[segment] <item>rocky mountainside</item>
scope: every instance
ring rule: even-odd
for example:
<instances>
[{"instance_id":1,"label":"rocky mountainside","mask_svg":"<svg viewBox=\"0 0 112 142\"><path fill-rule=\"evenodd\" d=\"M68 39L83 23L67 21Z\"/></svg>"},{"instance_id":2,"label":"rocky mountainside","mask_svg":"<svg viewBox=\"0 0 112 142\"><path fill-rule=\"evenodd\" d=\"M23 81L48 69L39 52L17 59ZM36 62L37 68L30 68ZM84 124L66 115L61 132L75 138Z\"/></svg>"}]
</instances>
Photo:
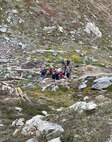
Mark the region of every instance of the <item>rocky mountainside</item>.
<instances>
[{"instance_id":1,"label":"rocky mountainside","mask_svg":"<svg viewBox=\"0 0 112 142\"><path fill-rule=\"evenodd\" d=\"M0 142L78 142L112 142L112 0L34 0L0 0L0 78ZM55 67L62 67L62 61L70 60L71 64L71 77L67 78L65 77L59 80L53 80L50 76L40 81L40 74L42 66L44 66L48 69L51 64Z\"/></svg>"}]
</instances>

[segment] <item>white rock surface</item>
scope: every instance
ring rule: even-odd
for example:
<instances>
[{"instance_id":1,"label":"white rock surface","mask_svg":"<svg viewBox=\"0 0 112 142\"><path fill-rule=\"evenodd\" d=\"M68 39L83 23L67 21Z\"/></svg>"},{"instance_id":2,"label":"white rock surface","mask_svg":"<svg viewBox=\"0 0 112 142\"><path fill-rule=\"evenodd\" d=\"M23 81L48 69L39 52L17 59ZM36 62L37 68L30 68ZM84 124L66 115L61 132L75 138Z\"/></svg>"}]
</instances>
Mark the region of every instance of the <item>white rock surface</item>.
<instances>
[{"instance_id":1,"label":"white rock surface","mask_svg":"<svg viewBox=\"0 0 112 142\"><path fill-rule=\"evenodd\" d=\"M21 112L23 109L19 107L15 107L15 110L19 112Z\"/></svg>"},{"instance_id":2,"label":"white rock surface","mask_svg":"<svg viewBox=\"0 0 112 142\"><path fill-rule=\"evenodd\" d=\"M83 89L87 87L87 84L84 82L81 84L80 85L78 88L79 89Z\"/></svg>"},{"instance_id":3,"label":"white rock surface","mask_svg":"<svg viewBox=\"0 0 112 142\"><path fill-rule=\"evenodd\" d=\"M48 33L52 33L56 28L56 26L51 26L53 27L44 27L43 30L44 31Z\"/></svg>"},{"instance_id":4,"label":"white rock surface","mask_svg":"<svg viewBox=\"0 0 112 142\"><path fill-rule=\"evenodd\" d=\"M89 99L88 95L87 97L86 95L83 99L84 101L88 101Z\"/></svg>"},{"instance_id":5,"label":"white rock surface","mask_svg":"<svg viewBox=\"0 0 112 142\"><path fill-rule=\"evenodd\" d=\"M51 88L53 92L54 90L56 92L59 87L56 85L54 83L51 87L53 88Z\"/></svg>"},{"instance_id":6,"label":"white rock surface","mask_svg":"<svg viewBox=\"0 0 112 142\"><path fill-rule=\"evenodd\" d=\"M60 112L65 108L61 107L55 110L59 111L57 112Z\"/></svg>"},{"instance_id":7,"label":"white rock surface","mask_svg":"<svg viewBox=\"0 0 112 142\"><path fill-rule=\"evenodd\" d=\"M35 138L30 138L32 139L29 139L25 142L35 142L34 139Z\"/></svg>"},{"instance_id":8,"label":"white rock surface","mask_svg":"<svg viewBox=\"0 0 112 142\"><path fill-rule=\"evenodd\" d=\"M54 139L47 141L50 142L61 142L60 137Z\"/></svg>"},{"instance_id":9,"label":"white rock surface","mask_svg":"<svg viewBox=\"0 0 112 142\"><path fill-rule=\"evenodd\" d=\"M48 114L46 111L42 111L42 115L43 113L46 117Z\"/></svg>"},{"instance_id":10,"label":"white rock surface","mask_svg":"<svg viewBox=\"0 0 112 142\"><path fill-rule=\"evenodd\" d=\"M48 139L52 139L56 137L60 136L61 133L65 131L64 130L60 125L53 123L43 120L42 121L43 116L39 115L36 116L31 119L27 121L26 122L25 126L22 130L22 134L27 135L31 135L29 136L34 135L36 135L36 131L38 131L38 133L43 134L45 134L47 138Z\"/></svg>"},{"instance_id":11,"label":"white rock surface","mask_svg":"<svg viewBox=\"0 0 112 142\"><path fill-rule=\"evenodd\" d=\"M25 119L23 118L19 118L21 119L16 119L16 120L12 122L12 126L16 127L17 126L23 126L24 124Z\"/></svg>"},{"instance_id":12,"label":"white rock surface","mask_svg":"<svg viewBox=\"0 0 112 142\"><path fill-rule=\"evenodd\" d=\"M6 27L0 27L0 32L4 33L8 30L7 29Z\"/></svg>"},{"instance_id":13,"label":"white rock surface","mask_svg":"<svg viewBox=\"0 0 112 142\"><path fill-rule=\"evenodd\" d=\"M78 102L69 107L71 109L73 109L77 111L81 111L85 110L85 111L89 110L93 110L97 108L97 105L95 103L91 102L86 103L86 102L81 101L79 102Z\"/></svg>"},{"instance_id":14,"label":"white rock surface","mask_svg":"<svg viewBox=\"0 0 112 142\"><path fill-rule=\"evenodd\" d=\"M13 14L17 14L19 12L15 9L13 9L12 12Z\"/></svg>"},{"instance_id":15,"label":"white rock surface","mask_svg":"<svg viewBox=\"0 0 112 142\"><path fill-rule=\"evenodd\" d=\"M0 124L0 127L4 127L4 125L2 124Z\"/></svg>"},{"instance_id":16,"label":"white rock surface","mask_svg":"<svg viewBox=\"0 0 112 142\"><path fill-rule=\"evenodd\" d=\"M94 80L94 85L92 85L92 89L96 89L100 90L105 89L111 85L112 85L112 77L104 77Z\"/></svg>"},{"instance_id":17,"label":"white rock surface","mask_svg":"<svg viewBox=\"0 0 112 142\"><path fill-rule=\"evenodd\" d=\"M63 27L59 26L58 27L59 32L63 33L64 31Z\"/></svg>"},{"instance_id":18,"label":"white rock surface","mask_svg":"<svg viewBox=\"0 0 112 142\"><path fill-rule=\"evenodd\" d=\"M94 22L88 22L86 25L86 27L84 31L89 34L93 33L94 34L99 38L103 37L102 36L102 34L98 27L97 28Z\"/></svg>"}]
</instances>

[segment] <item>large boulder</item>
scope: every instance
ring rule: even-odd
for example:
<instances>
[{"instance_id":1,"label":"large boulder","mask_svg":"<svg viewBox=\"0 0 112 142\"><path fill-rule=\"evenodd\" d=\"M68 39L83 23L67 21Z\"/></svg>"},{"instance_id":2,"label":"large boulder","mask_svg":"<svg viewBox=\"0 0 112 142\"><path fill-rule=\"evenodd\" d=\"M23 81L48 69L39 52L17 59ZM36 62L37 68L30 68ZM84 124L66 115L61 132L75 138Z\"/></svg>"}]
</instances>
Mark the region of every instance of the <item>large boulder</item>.
<instances>
[{"instance_id":1,"label":"large boulder","mask_svg":"<svg viewBox=\"0 0 112 142\"><path fill-rule=\"evenodd\" d=\"M39 137L40 135L44 135L48 141L49 140L50 140L60 136L63 131L64 133L64 130L60 125L53 123L43 120L42 121L43 116L39 115L36 116L31 119L27 121L26 122L26 123L22 130L22 134L30 136L32 135L33 136Z\"/></svg>"},{"instance_id":2,"label":"large boulder","mask_svg":"<svg viewBox=\"0 0 112 142\"><path fill-rule=\"evenodd\" d=\"M94 84L92 85L92 89L95 89L100 90L108 88L111 84L112 86L112 77L104 77L94 80Z\"/></svg>"},{"instance_id":3,"label":"large boulder","mask_svg":"<svg viewBox=\"0 0 112 142\"><path fill-rule=\"evenodd\" d=\"M91 102L86 103L86 102L81 101L79 102L78 102L70 106L69 108L74 110L77 111L84 111L82 110L86 111L90 111L93 110L97 108L97 105L95 103Z\"/></svg>"}]
</instances>

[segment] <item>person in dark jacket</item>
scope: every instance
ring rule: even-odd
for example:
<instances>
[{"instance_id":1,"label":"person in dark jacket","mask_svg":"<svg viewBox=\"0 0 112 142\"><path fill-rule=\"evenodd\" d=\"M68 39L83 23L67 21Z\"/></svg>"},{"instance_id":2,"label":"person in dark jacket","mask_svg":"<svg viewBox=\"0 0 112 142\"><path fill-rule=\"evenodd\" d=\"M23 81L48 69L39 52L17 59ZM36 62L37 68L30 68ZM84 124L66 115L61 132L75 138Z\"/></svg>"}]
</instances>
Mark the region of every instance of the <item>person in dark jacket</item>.
<instances>
[{"instance_id":1,"label":"person in dark jacket","mask_svg":"<svg viewBox=\"0 0 112 142\"><path fill-rule=\"evenodd\" d=\"M46 70L45 68L41 70L41 77L44 79L47 72L47 68Z\"/></svg>"},{"instance_id":2,"label":"person in dark jacket","mask_svg":"<svg viewBox=\"0 0 112 142\"><path fill-rule=\"evenodd\" d=\"M54 73L53 71L51 78L52 76L52 79L56 79L55 71Z\"/></svg>"},{"instance_id":3,"label":"person in dark jacket","mask_svg":"<svg viewBox=\"0 0 112 142\"><path fill-rule=\"evenodd\" d=\"M56 80L59 80L59 73L57 72L56 71L55 76Z\"/></svg>"},{"instance_id":4,"label":"person in dark jacket","mask_svg":"<svg viewBox=\"0 0 112 142\"><path fill-rule=\"evenodd\" d=\"M66 63L68 67L70 64L70 60L67 60Z\"/></svg>"}]
</instances>

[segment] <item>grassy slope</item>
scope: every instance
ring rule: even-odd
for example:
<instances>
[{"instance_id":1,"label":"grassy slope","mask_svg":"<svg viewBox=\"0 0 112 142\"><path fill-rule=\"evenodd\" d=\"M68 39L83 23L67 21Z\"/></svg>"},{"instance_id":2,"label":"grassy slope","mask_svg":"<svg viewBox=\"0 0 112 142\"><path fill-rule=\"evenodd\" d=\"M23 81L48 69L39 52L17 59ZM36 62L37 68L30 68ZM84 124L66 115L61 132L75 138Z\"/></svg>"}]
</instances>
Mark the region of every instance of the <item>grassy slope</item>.
<instances>
[{"instance_id":1,"label":"grassy slope","mask_svg":"<svg viewBox=\"0 0 112 142\"><path fill-rule=\"evenodd\" d=\"M111 31L112 26L111 22L112 20L111 13L111 9L112 5L111 0L99 0L93 2L89 0L45 0L41 0L39 4L35 4L34 0L19 1L13 0L9 0L8 2L2 1L2 8L0 22L1 24L5 23L7 25L11 32L4 34L0 33L1 37L6 36L13 40L14 38L18 43L21 42L27 45L25 51L27 52L24 54L22 49L17 49L18 45L16 44L12 45L10 41L7 44L5 40L5 46L1 43L3 47L7 47L11 46L16 50L15 57L21 63L26 61L26 57L31 57L32 60L36 59L39 60L55 60L54 56L50 53L46 53L42 55L38 53L30 53L34 50L39 49L51 49L66 50L68 54L59 54L57 58L62 58L69 59L78 64L82 65L84 57L80 57L75 51L77 49L81 49L81 53L82 53L88 56L93 56L100 61L94 65L102 66L102 64L107 66L112 67L111 60L108 55L112 55L111 51L112 47L112 29ZM106 123L108 117L110 117L111 112L110 108L112 104L107 104L104 109L101 109L97 112L92 115L88 116L85 114L80 115L72 112L65 112L57 115L57 121L54 117L53 121L61 124L66 129L65 134L66 136L63 141L66 142L73 142L77 141L82 142L105 142L110 133L110 129ZM51 113L55 113L50 109L53 108L58 108L63 106L66 107L70 105L75 101L82 100L83 97L87 95L91 95L92 99L100 92L92 92L90 88L86 88L83 92L77 91L74 84L74 86L71 90L67 90L64 88L59 89L58 91L53 93L49 91L42 92L37 86L36 90L26 90L30 95L35 104L35 108L28 106L20 101L16 105L23 107L24 115L25 119L37 114L40 114L43 109ZM101 39L97 39L93 41L94 36L90 36L86 35L83 31L87 22L88 21L94 21L99 28L103 34L103 36ZM50 34L42 30L46 26L54 26L58 27L58 25L62 26L64 30L64 33L61 33L57 30ZM8 18L8 14L6 10L17 9L19 13L12 15L12 24L9 24L5 18ZM10 108L7 109L7 104L4 109L7 116L9 111L9 119L15 119L11 111L10 113ZM75 30L80 33L75 35L75 41L73 41L70 32ZM93 52L91 45L98 46L99 49ZM65 118L69 119L67 123L63 123L61 120ZM93 133L88 133L89 129L95 130ZM21 23L16 22L21 19L25 21ZM81 40L84 44L82 47L79 43ZM41 104L36 104L37 100ZM85 136L85 129L87 129L87 132ZM21 141L17 137L16 141ZM71 97L67 96L71 93ZM73 141L74 133L76 138L75 137ZM106 118L103 120L103 116ZM97 129L93 129L94 126ZM59 61L57 59L57 64ZM84 96L79 96L81 94ZM108 92L105 93L108 94ZM3 110L3 108L0 109Z\"/></svg>"}]
</instances>

